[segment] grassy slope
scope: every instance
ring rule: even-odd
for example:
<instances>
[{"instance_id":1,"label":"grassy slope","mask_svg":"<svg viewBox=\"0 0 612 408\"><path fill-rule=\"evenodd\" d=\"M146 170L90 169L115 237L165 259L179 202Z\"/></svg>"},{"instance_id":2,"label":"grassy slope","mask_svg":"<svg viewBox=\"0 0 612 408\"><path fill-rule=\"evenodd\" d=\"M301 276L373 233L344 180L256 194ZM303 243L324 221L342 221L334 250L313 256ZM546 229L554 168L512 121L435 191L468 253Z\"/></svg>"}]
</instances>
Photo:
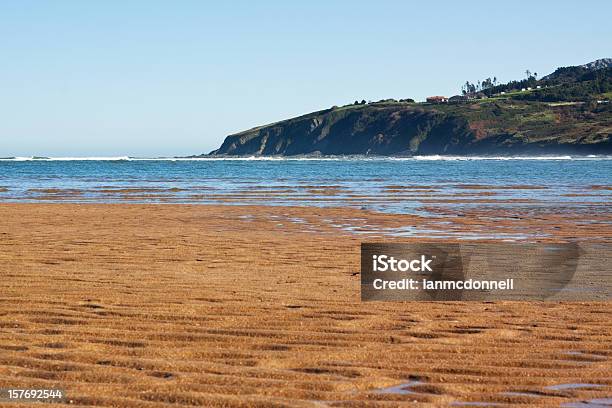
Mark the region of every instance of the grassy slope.
<instances>
[{"instance_id":1,"label":"grassy slope","mask_svg":"<svg viewBox=\"0 0 612 408\"><path fill-rule=\"evenodd\" d=\"M217 153L228 154L298 154L319 152L323 154L360 154L451 153L524 152L531 150L553 151L562 150L589 153L612 153L612 105L598 102L612 97L612 67L591 72L583 67L564 67L539 82L534 79L513 82L491 88L489 93L496 92L495 97L463 103L434 105L391 101L335 107L252 129L228 136ZM519 91L528 86L533 86L531 90Z\"/></svg>"},{"instance_id":2,"label":"grassy slope","mask_svg":"<svg viewBox=\"0 0 612 408\"><path fill-rule=\"evenodd\" d=\"M252 129L230 136L229 141L250 142L257 147L262 133L278 133L294 140L299 139L301 134L306 134L311 123L322 123L321 134L326 135L349 118L354 118L351 136L361 133L377 134L381 132L380 123L389 120L390 112L423 112L431 117L452 117L466 123L475 141L491 140L499 136L510 137L513 142L549 144L574 144L585 145L602 142L608 139L612 133L612 107L608 105L601 105L585 103L559 103L520 101L510 99L493 98L462 104L446 104L432 105L396 102L373 103L366 105L351 105L315 112L295 118ZM425 126L424 122L418 122L415 127ZM431 136L424 134L423 139ZM412 131L406 128L405 132Z\"/></svg>"},{"instance_id":3,"label":"grassy slope","mask_svg":"<svg viewBox=\"0 0 612 408\"><path fill-rule=\"evenodd\" d=\"M538 141L557 140L561 143L577 143L586 144L600 141L612 133L612 109L607 105L571 104L560 104L540 102L527 102L508 100L496 100L461 106L450 106L435 109L445 109L450 113L459 114L467 119L477 138L484 138L505 133L531 142Z\"/></svg>"}]
</instances>

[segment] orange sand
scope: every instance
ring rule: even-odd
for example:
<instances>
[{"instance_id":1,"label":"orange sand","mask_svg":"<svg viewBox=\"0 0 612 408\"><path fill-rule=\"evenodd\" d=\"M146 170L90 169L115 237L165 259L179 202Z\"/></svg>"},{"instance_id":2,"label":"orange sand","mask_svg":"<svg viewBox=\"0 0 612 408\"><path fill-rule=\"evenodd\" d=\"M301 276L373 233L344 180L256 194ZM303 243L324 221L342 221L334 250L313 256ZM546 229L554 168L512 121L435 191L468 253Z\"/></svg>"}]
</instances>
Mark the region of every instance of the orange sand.
<instances>
[{"instance_id":1,"label":"orange sand","mask_svg":"<svg viewBox=\"0 0 612 408\"><path fill-rule=\"evenodd\" d=\"M612 311L609 303L361 303L359 299L359 243L367 238L329 225L340 221L367 224L371 228L425 223L424 219L411 216L391 216L346 209L234 206L150 205L1 204L0 217L0 387L64 388L72 406L136 407L223 406L273 407L376 406L445 406L458 401L555 406L561 403L612 396ZM610 223L579 223L585 215L545 215L517 217L515 213L476 210L461 216L447 215L449 230L540 228L551 233L551 240L572 237L596 240L612 236ZM545 387L570 383L599 384L578 389L552 390ZM418 380L404 393L378 390ZM488 220L493 214L503 220Z\"/></svg>"}]
</instances>

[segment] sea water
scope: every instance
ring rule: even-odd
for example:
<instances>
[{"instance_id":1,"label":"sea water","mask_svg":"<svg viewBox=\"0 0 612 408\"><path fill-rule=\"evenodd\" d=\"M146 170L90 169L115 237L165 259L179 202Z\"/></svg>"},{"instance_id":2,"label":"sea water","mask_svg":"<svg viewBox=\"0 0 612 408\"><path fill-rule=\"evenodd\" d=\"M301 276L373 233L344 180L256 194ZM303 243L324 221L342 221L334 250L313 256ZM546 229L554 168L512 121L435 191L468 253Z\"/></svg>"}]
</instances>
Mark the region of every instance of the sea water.
<instances>
[{"instance_id":1,"label":"sea water","mask_svg":"<svg viewBox=\"0 0 612 408\"><path fill-rule=\"evenodd\" d=\"M431 206L507 205L536 206L597 206L602 210L608 208L612 195L612 157L573 157L569 156L508 158L440 156L426 156L409 158L338 157L328 158L204 158L197 159L116 157L110 158L0 158L0 202L120 202L143 203L236 204L330 206L346 206L389 212L414 213Z\"/></svg>"}]
</instances>

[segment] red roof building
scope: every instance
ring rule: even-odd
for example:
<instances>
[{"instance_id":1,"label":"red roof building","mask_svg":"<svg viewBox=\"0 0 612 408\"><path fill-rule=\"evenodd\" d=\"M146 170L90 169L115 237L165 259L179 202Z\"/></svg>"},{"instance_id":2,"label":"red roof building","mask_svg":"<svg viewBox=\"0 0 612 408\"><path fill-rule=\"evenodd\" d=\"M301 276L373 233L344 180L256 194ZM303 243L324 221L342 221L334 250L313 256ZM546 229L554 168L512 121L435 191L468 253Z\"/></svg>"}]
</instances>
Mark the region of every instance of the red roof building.
<instances>
[{"instance_id":1,"label":"red roof building","mask_svg":"<svg viewBox=\"0 0 612 408\"><path fill-rule=\"evenodd\" d=\"M448 102L448 98L444 96L431 96L426 98L426 102L431 103L444 103Z\"/></svg>"}]
</instances>

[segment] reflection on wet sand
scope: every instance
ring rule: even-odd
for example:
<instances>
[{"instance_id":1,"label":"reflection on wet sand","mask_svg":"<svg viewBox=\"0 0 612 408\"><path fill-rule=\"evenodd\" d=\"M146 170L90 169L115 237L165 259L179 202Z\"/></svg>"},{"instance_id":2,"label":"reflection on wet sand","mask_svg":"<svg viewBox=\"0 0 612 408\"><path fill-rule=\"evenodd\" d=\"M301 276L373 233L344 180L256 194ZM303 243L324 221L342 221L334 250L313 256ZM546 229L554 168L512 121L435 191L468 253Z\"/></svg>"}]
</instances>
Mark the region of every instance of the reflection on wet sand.
<instances>
[{"instance_id":1,"label":"reflection on wet sand","mask_svg":"<svg viewBox=\"0 0 612 408\"><path fill-rule=\"evenodd\" d=\"M402 185L391 185L378 182L317 184L303 183L288 184L282 182L261 184L235 181L231 184L220 184L212 179L208 185L201 179L199 183L174 185L166 180L149 180L145 185L103 185L84 188L30 188L24 191L6 188L1 199L13 201L116 202L150 203L235 204L266 205L299 205L332 207L345 206L386 212L416 214L422 212L424 207L435 205L447 208L480 206L484 205L507 206L525 205L534 206L606 205L612 198L612 187L600 185L592 185L581 187L553 188L536 185L494 185L446 183L421 185L410 184Z\"/></svg>"}]
</instances>

